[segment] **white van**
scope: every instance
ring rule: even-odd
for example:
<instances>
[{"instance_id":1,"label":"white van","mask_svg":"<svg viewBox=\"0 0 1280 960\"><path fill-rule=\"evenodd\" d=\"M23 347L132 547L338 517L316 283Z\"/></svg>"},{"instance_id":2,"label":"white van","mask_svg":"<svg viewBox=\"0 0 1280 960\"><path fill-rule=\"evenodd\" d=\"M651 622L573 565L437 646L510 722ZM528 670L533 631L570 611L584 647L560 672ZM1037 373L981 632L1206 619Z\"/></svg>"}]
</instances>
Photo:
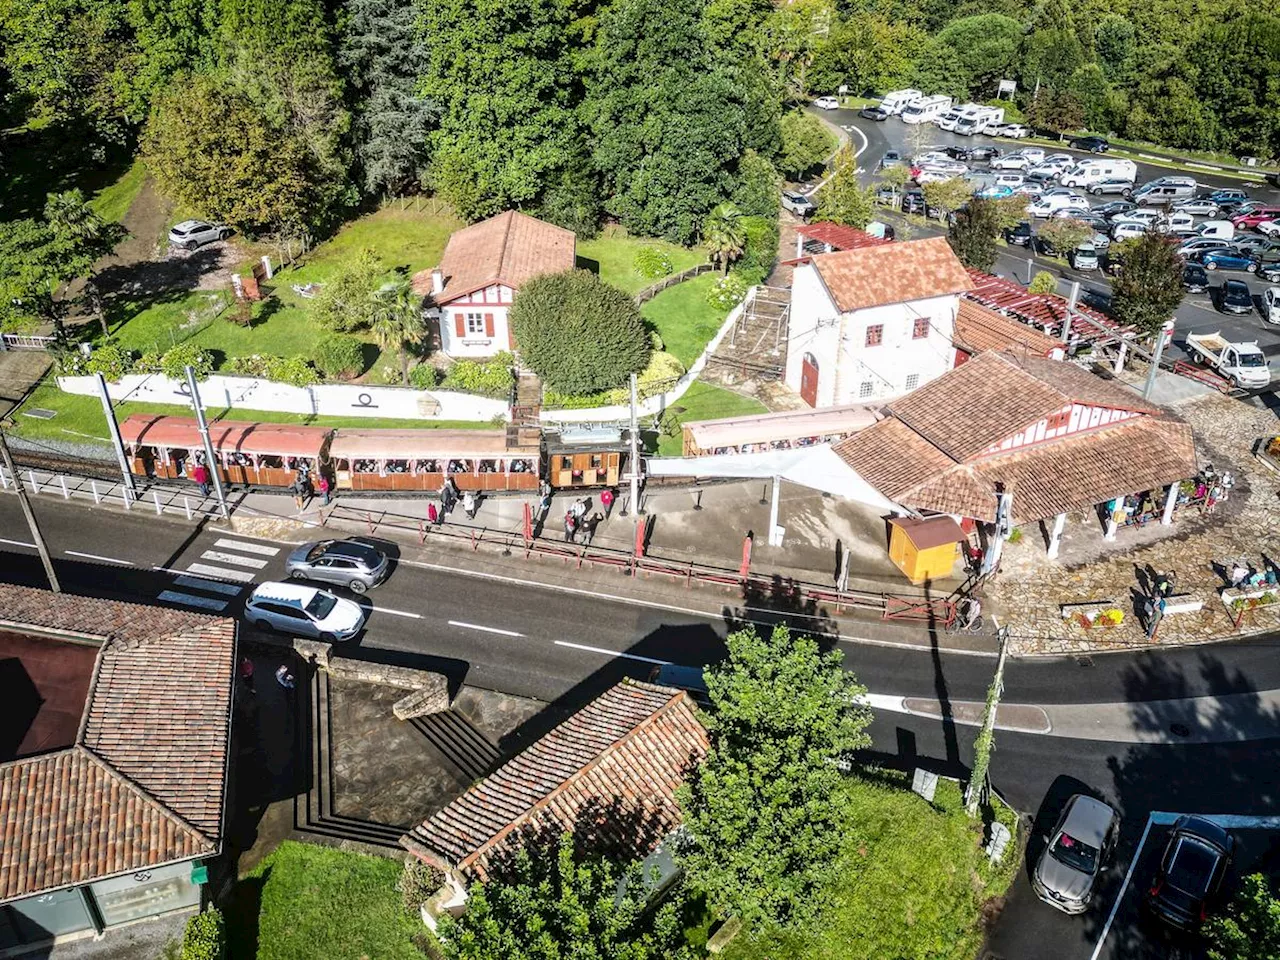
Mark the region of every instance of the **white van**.
<instances>
[{"instance_id":1,"label":"white van","mask_svg":"<svg viewBox=\"0 0 1280 960\"><path fill-rule=\"evenodd\" d=\"M966 106L965 111L955 127L955 131L958 135L969 136L986 132L990 130L1003 122L1004 112L1002 108L971 104Z\"/></svg>"},{"instance_id":2,"label":"white van","mask_svg":"<svg viewBox=\"0 0 1280 960\"><path fill-rule=\"evenodd\" d=\"M1074 187L1087 187L1105 180L1122 180L1134 182L1137 176L1137 167L1133 161L1121 158L1090 158L1081 161L1061 176L1062 185Z\"/></svg>"},{"instance_id":3,"label":"white van","mask_svg":"<svg viewBox=\"0 0 1280 960\"><path fill-rule=\"evenodd\" d=\"M920 98L904 108L901 114L902 122L910 124L918 124L934 122L950 109L953 102L951 97L940 95Z\"/></svg>"},{"instance_id":4,"label":"white van","mask_svg":"<svg viewBox=\"0 0 1280 960\"><path fill-rule=\"evenodd\" d=\"M1232 222L1228 220L1210 220L1203 223L1197 228L1197 236L1204 238L1214 238L1228 241L1234 239L1235 228Z\"/></svg>"},{"instance_id":5,"label":"white van","mask_svg":"<svg viewBox=\"0 0 1280 960\"><path fill-rule=\"evenodd\" d=\"M888 93L882 98L880 106L887 113L891 115L901 114L906 107L915 101L923 97L923 93L919 90L909 88Z\"/></svg>"},{"instance_id":6,"label":"white van","mask_svg":"<svg viewBox=\"0 0 1280 960\"><path fill-rule=\"evenodd\" d=\"M962 108L954 107L937 118L936 122L939 128L944 131L955 131L964 114Z\"/></svg>"}]
</instances>

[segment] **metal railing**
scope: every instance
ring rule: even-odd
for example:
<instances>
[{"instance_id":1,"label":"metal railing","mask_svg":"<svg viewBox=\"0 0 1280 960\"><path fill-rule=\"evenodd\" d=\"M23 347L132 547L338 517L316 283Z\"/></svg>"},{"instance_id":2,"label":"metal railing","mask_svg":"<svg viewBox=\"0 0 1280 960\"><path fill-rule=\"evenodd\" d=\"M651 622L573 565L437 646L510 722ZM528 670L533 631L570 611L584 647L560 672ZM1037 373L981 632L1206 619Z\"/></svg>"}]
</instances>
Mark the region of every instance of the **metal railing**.
<instances>
[{"instance_id":1,"label":"metal railing","mask_svg":"<svg viewBox=\"0 0 1280 960\"><path fill-rule=\"evenodd\" d=\"M66 500L92 501L96 505L118 505L127 510L138 509L160 515L180 515L189 520L206 518L221 519L221 512L215 498L193 495L189 489L150 482L136 477L138 490L132 490L122 481L112 481L27 468L19 469L16 479L0 466L0 490L9 491L20 481L31 493L58 496Z\"/></svg>"},{"instance_id":2,"label":"metal railing","mask_svg":"<svg viewBox=\"0 0 1280 960\"><path fill-rule=\"evenodd\" d=\"M48 350L57 344L57 338L53 336L27 335L5 333L0 335L0 347L4 349L27 350Z\"/></svg>"}]
</instances>

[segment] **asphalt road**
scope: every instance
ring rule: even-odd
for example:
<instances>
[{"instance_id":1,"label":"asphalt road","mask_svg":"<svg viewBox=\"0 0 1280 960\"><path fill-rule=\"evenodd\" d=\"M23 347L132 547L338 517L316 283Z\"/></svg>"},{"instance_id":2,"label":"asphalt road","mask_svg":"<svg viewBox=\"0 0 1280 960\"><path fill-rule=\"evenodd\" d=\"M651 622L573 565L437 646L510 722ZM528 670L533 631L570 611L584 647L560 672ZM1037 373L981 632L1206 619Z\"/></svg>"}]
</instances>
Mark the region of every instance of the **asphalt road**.
<instances>
[{"instance_id":1,"label":"asphalt road","mask_svg":"<svg viewBox=\"0 0 1280 960\"><path fill-rule=\"evenodd\" d=\"M917 150L908 140L912 132L919 129L892 117L882 122L863 120L853 110L820 111L820 115L839 126L859 131L851 134L856 149L865 138L866 146L859 159L868 182L874 180L874 169L887 150L896 150L907 155L952 145L994 145L1006 152L1017 149L1018 141L980 136L962 137L929 124L922 128L928 133ZM1258 311L1248 316L1226 315L1216 309L1209 293L1188 295L1175 313L1175 333L1168 355L1174 359L1188 359L1184 346L1186 335L1220 331L1230 339L1240 341L1257 340L1273 370L1273 395L1280 387L1280 326L1265 323ZM1045 269L1060 278L1060 293L1067 294L1073 281L1080 281L1082 302L1104 310L1110 300L1110 285L1099 271L1082 272L1033 255L1032 273ZM1028 283L1028 254L1012 246L998 257L995 273ZM1210 280L1217 286L1225 277L1246 280L1258 303L1262 292L1269 284L1252 274L1230 272ZM1252 197L1280 203L1280 190L1260 180L1255 184L1243 184ZM1203 187L1242 187L1242 181L1205 172L1195 175ZM1138 183L1177 172L1164 167L1138 162ZM1065 145L1048 152L1064 152L1088 156L1082 151L1073 150Z\"/></svg>"}]
</instances>

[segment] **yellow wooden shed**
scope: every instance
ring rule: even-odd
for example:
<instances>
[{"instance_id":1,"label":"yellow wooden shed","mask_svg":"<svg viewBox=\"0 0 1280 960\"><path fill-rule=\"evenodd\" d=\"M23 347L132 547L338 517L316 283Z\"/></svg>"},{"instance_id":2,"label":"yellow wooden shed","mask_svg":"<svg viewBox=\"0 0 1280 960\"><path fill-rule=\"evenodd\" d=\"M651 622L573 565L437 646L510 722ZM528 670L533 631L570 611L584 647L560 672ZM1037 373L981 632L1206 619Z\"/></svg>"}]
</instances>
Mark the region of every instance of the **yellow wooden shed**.
<instances>
[{"instance_id":1,"label":"yellow wooden shed","mask_svg":"<svg viewBox=\"0 0 1280 960\"><path fill-rule=\"evenodd\" d=\"M967 539L959 525L947 515L922 519L894 517L890 519L889 553L892 560L915 585L927 580L949 577L960 555L959 544Z\"/></svg>"}]
</instances>

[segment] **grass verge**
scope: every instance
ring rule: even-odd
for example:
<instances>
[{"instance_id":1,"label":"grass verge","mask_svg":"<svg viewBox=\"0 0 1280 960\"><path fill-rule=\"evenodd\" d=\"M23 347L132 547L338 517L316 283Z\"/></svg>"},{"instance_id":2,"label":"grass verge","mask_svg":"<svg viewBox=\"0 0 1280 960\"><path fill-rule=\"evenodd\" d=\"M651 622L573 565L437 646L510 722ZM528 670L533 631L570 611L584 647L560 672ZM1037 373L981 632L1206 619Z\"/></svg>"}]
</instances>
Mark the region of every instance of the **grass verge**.
<instances>
[{"instance_id":1,"label":"grass verge","mask_svg":"<svg viewBox=\"0 0 1280 960\"><path fill-rule=\"evenodd\" d=\"M673 274L707 261L706 250L699 248L687 248L661 240L629 236L622 227L611 226L592 239L577 241L578 266L592 268L593 263L598 269L600 278L632 295L657 281L653 278L644 277L635 269L634 260L638 251L644 248L655 249L665 254L671 263Z\"/></svg>"},{"instance_id":2,"label":"grass verge","mask_svg":"<svg viewBox=\"0 0 1280 960\"><path fill-rule=\"evenodd\" d=\"M90 201L90 205L95 212L106 221L119 223L123 221L125 215L140 191L147 175L147 170L141 160L135 159L130 167L123 173L119 179L97 191Z\"/></svg>"},{"instance_id":3,"label":"grass verge","mask_svg":"<svg viewBox=\"0 0 1280 960\"><path fill-rule=\"evenodd\" d=\"M410 942L413 934L423 929L420 922L405 913L395 885L401 871L401 862L285 840L271 855L238 882L227 912L228 956L244 960L314 960L318 958L376 958L380 960L422 960L422 953Z\"/></svg>"},{"instance_id":4,"label":"grass verge","mask_svg":"<svg viewBox=\"0 0 1280 960\"><path fill-rule=\"evenodd\" d=\"M969 960L978 954L984 935L981 918L985 904L1005 893L1017 868L1016 848L1012 843L1001 865L992 867L981 849L982 825L966 817L959 785L940 779L932 805L909 791L910 781L903 773L872 771L846 781L851 816L842 861L831 874L832 904L810 937L785 936L772 931L743 932L722 954L723 960L762 960L783 957L800 960L881 960L888 958L931 960ZM1000 805L996 816L1013 830L1017 821L1012 811Z\"/></svg>"},{"instance_id":5,"label":"grass verge","mask_svg":"<svg viewBox=\"0 0 1280 960\"><path fill-rule=\"evenodd\" d=\"M678 423L743 416L769 412L764 404L759 401L723 388L697 381L692 384L689 389L670 409ZM660 456L680 456L683 448L682 436L678 433L674 436L661 435L657 451Z\"/></svg>"},{"instance_id":6,"label":"grass verge","mask_svg":"<svg viewBox=\"0 0 1280 960\"><path fill-rule=\"evenodd\" d=\"M643 317L656 328L663 341L665 350L678 358L687 368L700 356L707 344L723 323L729 311L709 304L706 298L720 276L715 273L707 273L664 290L641 307Z\"/></svg>"}]
</instances>

